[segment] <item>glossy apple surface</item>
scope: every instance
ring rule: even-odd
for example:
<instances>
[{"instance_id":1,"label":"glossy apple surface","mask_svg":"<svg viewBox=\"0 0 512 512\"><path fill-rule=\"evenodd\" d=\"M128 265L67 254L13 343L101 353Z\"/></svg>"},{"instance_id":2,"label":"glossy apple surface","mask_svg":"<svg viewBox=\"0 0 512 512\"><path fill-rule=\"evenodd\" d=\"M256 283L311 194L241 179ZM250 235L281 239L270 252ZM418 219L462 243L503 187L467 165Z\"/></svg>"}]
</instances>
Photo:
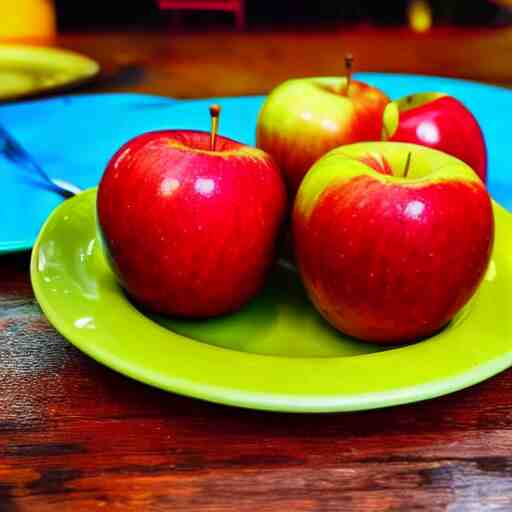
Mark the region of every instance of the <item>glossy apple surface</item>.
<instances>
[{"instance_id":1,"label":"glossy apple surface","mask_svg":"<svg viewBox=\"0 0 512 512\"><path fill-rule=\"evenodd\" d=\"M170 130L143 134L125 144L109 162L98 189L97 210L100 229L113 268L121 284L135 301L153 312L189 317L207 317L231 312L238 309L258 292L273 261L275 243L286 209L286 192L283 180L273 160L262 151L219 136L216 145L216 151L209 151L209 133Z\"/></svg>"},{"instance_id":2,"label":"glossy apple surface","mask_svg":"<svg viewBox=\"0 0 512 512\"><path fill-rule=\"evenodd\" d=\"M413 341L433 334L446 325L474 294L488 266L494 239L494 220L490 198L483 183L465 163L445 153L416 145L386 142L356 144L336 149L319 160L307 174L297 194L293 211L293 230L296 260L308 293L319 311L334 327L347 334L370 342L393 343ZM377 154L386 161L393 175L383 173L368 164L368 156ZM410 151L411 163L407 178L403 178L404 166Z\"/></svg>"},{"instance_id":3,"label":"glossy apple surface","mask_svg":"<svg viewBox=\"0 0 512 512\"><path fill-rule=\"evenodd\" d=\"M290 80L280 85L272 91L266 100L259 115L257 127L257 145L274 157L285 176L291 193L294 194L306 172L316 160L335 147L359 141L380 140L382 131L382 115L389 100L380 90L358 81L352 80L347 96L345 78L336 78L323 77L315 78Z\"/></svg>"},{"instance_id":4,"label":"glossy apple surface","mask_svg":"<svg viewBox=\"0 0 512 512\"><path fill-rule=\"evenodd\" d=\"M383 139L393 141L415 143L443 151L456 157L467 163L480 177L485 183L487 175L487 152L483 133L475 117L460 101L453 97L440 93L422 93L406 97L391 103L387 106L384 115Z\"/></svg>"}]
</instances>

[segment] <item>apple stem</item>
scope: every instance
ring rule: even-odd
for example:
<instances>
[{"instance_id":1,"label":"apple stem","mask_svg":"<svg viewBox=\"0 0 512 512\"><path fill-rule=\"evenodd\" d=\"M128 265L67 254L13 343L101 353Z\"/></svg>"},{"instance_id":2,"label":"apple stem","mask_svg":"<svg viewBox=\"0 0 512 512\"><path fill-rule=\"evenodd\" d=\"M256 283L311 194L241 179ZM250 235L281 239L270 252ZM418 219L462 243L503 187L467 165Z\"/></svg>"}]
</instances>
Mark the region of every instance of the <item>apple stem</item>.
<instances>
[{"instance_id":1,"label":"apple stem","mask_svg":"<svg viewBox=\"0 0 512 512\"><path fill-rule=\"evenodd\" d=\"M209 107L209 109L211 120L210 145L210 151L215 151L219 120L221 108L218 104L214 104Z\"/></svg>"},{"instance_id":2,"label":"apple stem","mask_svg":"<svg viewBox=\"0 0 512 512\"><path fill-rule=\"evenodd\" d=\"M404 168L403 177L406 178L409 172L410 168L411 161L412 157L412 152L408 152L407 157Z\"/></svg>"},{"instance_id":3,"label":"apple stem","mask_svg":"<svg viewBox=\"0 0 512 512\"><path fill-rule=\"evenodd\" d=\"M352 69L353 61L354 59L352 54L349 53L345 55L346 82L345 95L348 96L351 83L352 79Z\"/></svg>"}]
</instances>

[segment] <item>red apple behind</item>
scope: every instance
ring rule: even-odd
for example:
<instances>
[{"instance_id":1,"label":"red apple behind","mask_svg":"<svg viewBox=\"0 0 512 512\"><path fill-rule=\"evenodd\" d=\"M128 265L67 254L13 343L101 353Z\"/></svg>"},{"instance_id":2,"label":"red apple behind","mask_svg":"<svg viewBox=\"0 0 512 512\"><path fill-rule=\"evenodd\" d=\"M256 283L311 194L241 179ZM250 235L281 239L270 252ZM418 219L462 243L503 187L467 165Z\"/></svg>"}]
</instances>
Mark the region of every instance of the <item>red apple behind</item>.
<instances>
[{"instance_id":1,"label":"red apple behind","mask_svg":"<svg viewBox=\"0 0 512 512\"><path fill-rule=\"evenodd\" d=\"M467 163L480 177L485 183L487 176L487 153L485 140L481 129L475 117L465 105L455 98L441 93L422 93L405 97L387 105L384 115L383 139L393 141L415 143L443 151L456 157Z\"/></svg>"}]
</instances>

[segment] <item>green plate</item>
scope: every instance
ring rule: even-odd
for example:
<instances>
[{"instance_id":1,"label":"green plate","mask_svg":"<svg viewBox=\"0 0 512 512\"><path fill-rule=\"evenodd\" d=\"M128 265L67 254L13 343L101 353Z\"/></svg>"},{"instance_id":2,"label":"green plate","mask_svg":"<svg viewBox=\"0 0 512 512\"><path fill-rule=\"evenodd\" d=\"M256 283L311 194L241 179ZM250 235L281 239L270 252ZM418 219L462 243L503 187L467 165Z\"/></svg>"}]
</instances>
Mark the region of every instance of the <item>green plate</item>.
<instances>
[{"instance_id":1,"label":"green plate","mask_svg":"<svg viewBox=\"0 0 512 512\"><path fill-rule=\"evenodd\" d=\"M98 361L132 378L172 392L226 404L266 410L308 412L363 410L423 400L459 390L494 375L512 364L512 318L510 314L512 291L512 223L510 214L495 204L497 233L493 260L477 295L443 332L427 340L406 346L381 348L346 338L329 327L310 305L295 273L281 269L274 272L265 291L238 314L208 321L195 322L151 317L138 310L125 296L107 265L96 235L95 210L95 190L89 190L57 207L42 229L32 253L31 274L35 295L51 323L75 346Z\"/></svg>"},{"instance_id":2,"label":"green plate","mask_svg":"<svg viewBox=\"0 0 512 512\"><path fill-rule=\"evenodd\" d=\"M52 48L18 45L0 44L0 100L6 100L35 95L44 92L52 91L66 86L75 85L89 79L98 73L99 67L96 62L86 57L70 51Z\"/></svg>"}]
</instances>

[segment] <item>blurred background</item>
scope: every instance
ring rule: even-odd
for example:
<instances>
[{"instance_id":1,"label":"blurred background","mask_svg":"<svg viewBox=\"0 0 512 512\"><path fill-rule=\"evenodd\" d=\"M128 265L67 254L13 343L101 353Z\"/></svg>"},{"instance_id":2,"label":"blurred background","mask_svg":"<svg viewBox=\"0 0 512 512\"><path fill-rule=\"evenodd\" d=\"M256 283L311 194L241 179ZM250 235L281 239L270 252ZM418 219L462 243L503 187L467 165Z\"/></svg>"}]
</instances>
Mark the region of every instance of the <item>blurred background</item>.
<instances>
[{"instance_id":1,"label":"blurred background","mask_svg":"<svg viewBox=\"0 0 512 512\"><path fill-rule=\"evenodd\" d=\"M284 27L295 24L310 25L321 23L340 23L350 26L361 24L373 24L379 26L395 26L407 23L410 9L415 5L420 17L424 11L431 12L433 24L464 26L501 25L510 21L510 13L506 4L512 5L512 1L466 0L436 0L411 2L407 0L390 0L386 2L375 2L356 0L273 0L245 0L245 26L250 29L264 28L278 24ZM85 2L70 0L56 0L59 25L64 30L84 27L131 26L165 27L167 23L176 21L176 8L169 9L163 16L158 4L172 6L172 1L140 0L128 1L112 0L108 3L104 0L89 0ZM180 20L186 28L191 29L198 26L232 26L232 15L226 12L199 10L191 10L196 6L209 2L185 1L175 2L186 8L180 15Z\"/></svg>"},{"instance_id":2,"label":"blurred background","mask_svg":"<svg viewBox=\"0 0 512 512\"><path fill-rule=\"evenodd\" d=\"M228 95L264 94L280 82L291 77L340 74L345 51L355 54L355 71L405 72L465 78L507 86L512 85L512 0L391 0L384 2L353 0L109 0L0 0L0 41L31 43L73 50L95 60L101 69L100 75L86 85L89 91L132 91L188 98Z\"/></svg>"},{"instance_id":3,"label":"blurred background","mask_svg":"<svg viewBox=\"0 0 512 512\"><path fill-rule=\"evenodd\" d=\"M366 2L359 0L247 0L243 2L228 2L224 4L245 3L245 23L247 28L254 29L298 24L307 25L340 23L350 26L361 24L369 24L379 26L399 26L409 22L410 10L415 7L418 17L431 16L433 24L444 25L466 26L501 25L511 20L508 4L512 5L512 1L469 0L436 0L424 1L390 0L386 2ZM161 0L136 0L131 2L91 0L84 2L78 2L71 0L57 0L56 4L59 23L63 30L84 27L132 26L165 27L169 21L175 21L177 11L181 11L180 18L184 28L191 29L206 25L229 26L232 21L232 15L226 12L212 11L208 13L205 4L219 4L218 0L214 2L187 0L177 2ZM162 15L159 7L166 8L166 3L168 7L167 15ZM183 7L178 10L173 4Z\"/></svg>"}]
</instances>

